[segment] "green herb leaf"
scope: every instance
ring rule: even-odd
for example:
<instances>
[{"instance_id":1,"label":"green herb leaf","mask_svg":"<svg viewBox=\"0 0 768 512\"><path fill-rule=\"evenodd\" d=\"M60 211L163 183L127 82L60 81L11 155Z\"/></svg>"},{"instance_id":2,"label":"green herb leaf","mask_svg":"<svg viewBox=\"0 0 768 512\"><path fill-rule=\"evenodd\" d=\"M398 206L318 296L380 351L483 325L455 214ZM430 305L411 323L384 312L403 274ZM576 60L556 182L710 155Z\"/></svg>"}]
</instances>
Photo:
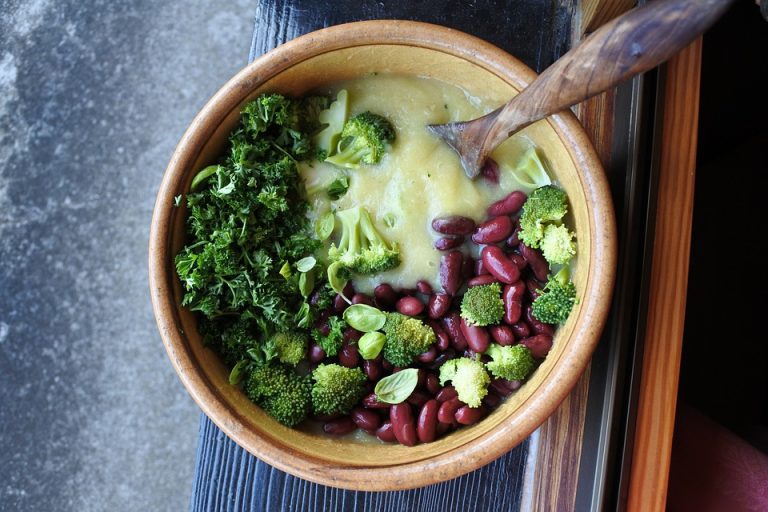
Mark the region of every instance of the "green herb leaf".
<instances>
[{"instance_id":1,"label":"green herb leaf","mask_svg":"<svg viewBox=\"0 0 768 512\"><path fill-rule=\"evenodd\" d=\"M279 271L279 274L285 278L286 280L290 278L292 274L291 268L289 263L285 262L282 266Z\"/></svg>"},{"instance_id":2,"label":"green herb leaf","mask_svg":"<svg viewBox=\"0 0 768 512\"><path fill-rule=\"evenodd\" d=\"M409 397L416 387L418 382L418 370L414 368L405 369L386 377L382 378L376 385L374 389L378 401L391 404L398 404L403 402Z\"/></svg>"},{"instance_id":3,"label":"green herb leaf","mask_svg":"<svg viewBox=\"0 0 768 512\"><path fill-rule=\"evenodd\" d=\"M242 381L245 376L245 370L250 362L246 360L241 360L233 367L229 375L229 384L233 385L237 385Z\"/></svg>"},{"instance_id":4,"label":"green herb leaf","mask_svg":"<svg viewBox=\"0 0 768 512\"><path fill-rule=\"evenodd\" d=\"M341 176L332 182L327 189L327 193L328 197L332 200L337 200L344 195L345 195L349 187L349 180L347 176Z\"/></svg>"},{"instance_id":5,"label":"green herb leaf","mask_svg":"<svg viewBox=\"0 0 768 512\"><path fill-rule=\"evenodd\" d=\"M378 356L382 349L386 340L386 336L382 333L377 331L372 331L364 334L358 341L358 351L363 358L367 360L375 359Z\"/></svg>"},{"instance_id":6,"label":"green herb leaf","mask_svg":"<svg viewBox=\"0 0 768 512\"><path fill-rule=\"evenodd\" d=\"M338 261L333 263L328 267L327 272L328 281L332 289L337 293L341 294L348 281L346 274L346 270L344 266L341 262Z\"/></svg>"},{"instance_id":7,"label":"green herb leaf","mask_svg":"<svg viewBox=\"0 0 768 512\"><path fill-rule=\"evenodd\" d=\"M302 272L299 276L299 290L303 297L308 298L314 288L315 280L315 273L311 271L307 272Z\"/></svg>"},{"instance_id":8,"label":"green herb leaf","mask_svg":"<svg viewBox=\"0 0 768 512\"><path fill-rule=\"evenodd\" d=\"M316 259L312 256L308 256L299 260L296 264L296 268L299 272L303 272L305 273L311 270L315 267L316 263Z\"/></svg>"},{"instance_id":9,"label":"green herb leaf","mask_svg":"<svg viewBox=\"0 0 768 512\"><path fill-rule=\"evenodd\" d=\"M198 187L217 171L219 166L217 165L212 165L207 167L206 167L197 173L193 179L190 188L191 191L195 191Z\"/></svg>"},{"instance_id":10,"label":"green herb leaf","mask_svg":"<svg viewBox=\"0 0 768 512\"><path fill-rule=\"evenodd\" d=\"M377 331L383 327L386 320L386 314L378 309L374 307L364 304L355 304L348 307L344 312L343 317L347 324L357 330L363 332Z\"/></svg>"},{"instance_id":11,"label":"green herb leaf","mask_svg":"<svg viewBox=\"0 0 768 512\"><path fill-rule=\"evenodd\" d=\"M323 241L329 238L332 233L335 226L335 217L334 213L329 211L318 218L315 227L315 232L319 240Z\"/></svg>"},{"instance_id":12,"label":"green herb leaf","mask_svg":"<svg viewBox=\"0 0 768 512\"><path fill-rule=\"evenodd\" d=\"M178 195L174 196L174 207L180 207L182 203L182 195Z\"/></svg>"}]
</instances>

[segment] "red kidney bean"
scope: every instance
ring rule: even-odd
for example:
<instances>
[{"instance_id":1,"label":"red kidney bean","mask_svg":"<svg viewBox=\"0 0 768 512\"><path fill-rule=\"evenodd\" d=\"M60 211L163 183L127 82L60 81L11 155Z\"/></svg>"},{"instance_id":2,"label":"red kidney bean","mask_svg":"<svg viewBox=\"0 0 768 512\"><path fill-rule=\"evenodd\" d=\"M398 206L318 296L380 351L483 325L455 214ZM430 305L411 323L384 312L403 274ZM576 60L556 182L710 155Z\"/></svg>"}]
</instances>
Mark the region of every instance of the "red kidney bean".
<instances>
[{"instance_id":1,"label":"red kidney bean","mask_svg":"<svg viewBox=\"0 0 768 512\"><path fill-rule=\"evenodd\" d=\"M437 356L433 362L426 365L429 368L434 370L440 368L446 361L455 357L456 352L453 348L449 348Z\"/></svg>"},{"instance_id":2,"label":"red kidney bean","mask_svg":"<svg viewBox=\"0 0 768 512\"><path fill-rule=\"evenodd\" d=\"M361 293L357 293L351 298L352 304L363 304L373 306L375 306L374 300L367 295Z\"/></svg>"},{"instance_id":3,"label":"red kidney bean","mask_svg":"<svg viewBox=\"0 0 768 512\"><path fill-rule=\"evenodd\" d=\"M450 295L443 293L436 293L429 297L427 306L428 316L433 319L438 319L445 315L451 305L451 299Z\"/></svg>"},{"instance_id":4,"label":"red kidney bean","mask_svg":"<svg viewBox=\"0 0 768 512\"><path fill-rule=\"evenodd\" d=\"M481 169L481 174L483 178L494 185L498 185L499 181L499 175L500 173L498 165L493 159L487 158Z\"/></svg>"},{"instance_id":5,"label":"red kidney bean","mask_svg":"<svg viewBox=\"0 0 768 512\"><path fill-rule=\"evenodd\" d=\"M440 423L438 420L436 431L436 437L442 436L443 435L453 429L451 424L444 423Z\"/></svg>"},{"instance_id":6,"label":"red kidney bean","mask_svg":"<svg viewBox=\"0 0 768 512\"><path fill-rule=\"evenodd\" d=\"M375 393L370 393L363 398L362 403L365 408L374 409L385 409L390 407L390 404L379 402Z\"/></svg>"},{"instance_id":7,"label":"red kidney bean","mask_svg":"<svg viewBox=\"0 0 768 512\"><path fill-rule=\"evenodd\" d=\"M516 213L520 210L527 199L526 194L520 191L515 191L500 200L493 203L488 207L487 212L488 216L490 217L502 215L511 215Z\"/></svg>"},{"instance_id":8,"label":"red kidney bean","mask_svg":"<svg viewBox=\"0 0 768 512\"><path fill-rule=\"evenodd\" d=\"M463 425L470 425L476 423L485 416L486 411L484 407L471 408L465 405L459 408L455 413L455 418L457 422Z\"/></svg>"},{"instance_id":9,"label":"red kidney bean","mask_svg":"<svg viewBox=\"0 0 768 512\"><path fill-rule=\"evenodd\" d=\"M323 425L323 431L330 435L339 436L347 434L355 430L356 425L350 416L345 416L328 422Z\"/></svg>"},{"instance_id":10,"label":"red kidney bean","mask_svg":"<svg viewBox=\"0 0 768 512\"><path fill-rule=\"evenodd\" d=\"M389 361L382 359L381 364L384 370L387 371L391 372L393 368L393 365Z\"/></svg>"},{"instance_id":11,"label":"red kidney bean","mask_svg":"<svg viewBox=\"0 0 768 512\"><path fill-rule=\"evenodd\" d=\"M374 290L374 295L375 305L380 308L387 309L392 309L399 298L397 293L391 285L387 283L381 283Z\"/></svg>"},{"instance_id":12,"label":"red kidney bean","mask_svg":"<svg viewBox=\"0 0 768 512\"><path fill-rule=\"evenodd\" d=\"M490 334L494 341L500 345L504 346L513 345L515 341L515 337L513 331L509 326L503 325L493 325L487 327Z\"/></svg>"},{"instance_id":13,"label":"red kidney bean","mask_svg":"<svg viewBox=\"0 0 768 512\"><path fill-rule=\"evenodd\" d=\"M473 219L467 217L456 215L437 217L431 223L432 229L439 233L447 235L469 235L475 228L475 223Z\"/></svg>"},{"instance_id":14,"label":"red kidney bean","mask_svg":"<svg viewBox=\"0 0 768 512\"><path fill-rule=\"evenodd\" d=\"M520 344L527 347L531 352L532 356L537 359L544 359L551 349L553 344L552 341L552 336L544 334L536 334L536 335L520 340Z\"/></svg>"},{"instance_id":15,"label":"red kidney bean","mask_svg":"<svg viewBox=\"0 0 768 512\"><path fill-rule=\"evenodd\" d=\"M442 251L446 251L457 248L464 243L465 239L463 236L448 236L439 238L435 241L433 245L436 250Z\"/></svg>"},{"instance_id":16,"label":"red kidney bean","mask_svg":"<svg viewBox=\"0 0 768 512\"><path fill-rule=\"evenodd\" d=\"M417 387L419 388L423 388L426 382L427 370L420 368L417 372Z\"/></svg>"},{"instance_id":17,"label":"red kidney bean","mask_svg":"<svg viewBox=\"0 0 768 512\"><path fill-rule=\"evenodd\" d=\"M520 229L518 224L513 229L509 237L506 239L505 244L510 248L516 248L520 244L519 235Z\"/></svg>"},{"instance_id":18,"label":"red kidney bean","mask_svg":"<svg viewBox=\"0 0 768 512\"><path fill-rule=\"evenodd\" d=\"M485 275L476 276L472 278L467 281L467 287L470 288L472 287L486 285L498 282L495 277L489 274L483 274Z\"/></svg>"},{"instance_id":19,"label":"red kidney bean","mask_svg":"<svg viewBox=\"0 0 768 512\"><path fill-rule=\"evenodd\" d=\"M426 295L430 295L433 293L433 289L430 283L424 280L419 280L416 285L416 287L419 293Z\"/></svg>"},{"instance_id":20,"label":"red kidney bean","mask_svg":"<svg viewBox=\"0 0 768 512\"><path fill-rule=\"evenodd\" d=\"M512 254L508 255L509 259L522 271L528 266L528 262L523 257L518 254Z\"/></svg>"},{"instance_id":21,"label":"red kidney bean","mask_svg":"<svg viewBox=\"0 0 768 512\"><path fill-rule=\"evenodd\" d=\"M362 337L363 333L354 329L355 328L347 327L343 332L343 341L349 343L356 342Z\"/></svg>"},{"instance_id":22,"label":"red kidney bean","mask_svg":"<svg viewBox=\"0 0 768 512\"><path fill-rule=\"evenodd\" d=\"M436 346L433 345L425 352L421 354L417 357L418 361L422 363L431 363L436 359L438 350Z\"/></svg>"},{"instance_id":23,"label":"red kidney bean","mask_svg":"<svg viewBox=\"0 0 768 512\"><path fill-rule=\"evenodd\" d=\"M525 338L530 336L531 332L530 328L524 321L520 321L515 324L511 326L511 328L517 339Z\"/></svg>"},{"instance_id":24,"label":"red kidney bean","mask_svg":"<svg viewBox=\"0 0 768 512\"><path fill-rule=\"evenodd\" d=\"M331 414L315 414L315 419L325 422L331 421L336 419L342 417L342 414L338 413L333 413Z\"/></svg>"},{"instance_id":25,"label":"red kidney bean","mask_svg":"<svg viewBox=\"0 0 768 512\"><path fill-rule=\"evenodd\" d=\"M369 381L376 382L382 378L383 374L383 370L380 362L373 360L363 360L362 366L363 370L367 377Z\"/></svg>"},{"instance_id":26,"label":"red kidney bean","mask_svg":"<svg viewBox=\"0 0 768 512\"><path fill-rule=\"evenodd\" d=\"M485 246L481 252L483 264L490 274L497 278L501 282L509 284L516 282L520 279L520 270L511 260L507 258L502 249L495 246Z\"/></svg>"},{"instance_id":27,"label":"red kidney bean","mask_svg":"<svg viewBox=\"0 0 768 512\"><path fill-rule=\"evenodd\" d=\"M513 224L511 219L507 216L498 216L492 218L477 226L471 238L474 243L479 244L491 244L503 241L510 235L513 229Z\"/></svg>"},{"instance_id":28,"label":"red kidney bean","mask_svg":"<svg viewBox=\"0 0 768 512\"><path fill-rule=\"evenodd\" d=\"M462 276L464 280L466 280L474 276L474 272L475 260L469 256L465 256L462 265Z\"/></svg>"},{"instance_id":29,"label":"red kidney bean","mask_svg":"<svg viewBox=\"0 0 768 512\"><path fill-rule=\"evenodd\" d=\"M401 298L397 301L396 306L396 310L400 313L404 315L411 316L416 316L422 313L425 307L424 305L418 298L410 296Z\"/></svg>"},{"instance_id":30,"label":"red kidney bean","mask_svg":"<svg viewBox=\"0 0 768 512\"><path fill-rule=\"evenodd\" d=\"M466 405L457 398L452 398L452 399L442 402L438 411L437 417L439 422L444 423L453 423L455 416L456 411Z\"/></svg>"},{"instance_id":31,"label":"red kidney bean","mask_svg":"<svg viewBox=\"0 0 768 512\"><path fill-rule=\"evenodd\" d=\"M437 422L437 416L440 406L439 402L433 399L431 399L424 403L421 408L417 421L417 435L420 442L433 442L436 436Z\"/></svg>"},{"instance_id":32,"label":"red kidney bean","mask_svg":"<svg viewBox=\"0 0 768 512\"><path fill-rule=\"evenodd\" d=\"M337 294L334 298L333 303L333 309L335 313L343 313L349 305L341 294Z\"/></svg>"},{"instance_id":33,"label":"red kidney bean","mask_svg":"<svg viewBox=\"0 0 768 512\"><path fill-rule=\"evenodd\" d=\"M313 342L310 346L309 354L309 358L312 363L318 363L323 360L326 356L324 349L317 344Z\"/></svg>"},{"instance_id":34,"label":"red kidney bean","mask_svg":"<svg viewBox=\"0 0 768 512\"><path fill-rule=\"evenodd\" d=\"M322 321L319 321L314 324L316 329L324 336L328 336L330 333L330 327L326 319Z\"/></svg>"},{"instance_id":35,"label":"red kidney bean","mask_svg":"<svg viewBox=\"0 0 768 512\"><path fill-rule=\"evenodd\" d=\"M501 401L501 399L499 395L490 391L482 400L482 405L490 409L494 409L498 406Z\"/></svg>"},{"instance_id":36,"label":"red kidney bean","mask_svg":"<svg viewBox=\"0 0 768 512\"><path fill-rule=\"evenodd\" d=\"M394 442L396 439L392 425L391 421L386 421L376 430L376 437L382 441L387 442Z\"/></svg>"},{"instance_id":37,"label":"red kidney bean","mask_svg":"<svg viewBox=\"0 0 768 512\"><path fill-rule=\"evenodd\" d=\"M438 378L435 374L431 372L427 374L425 381L425 387L432 395L436 395L441 389Z\"/></svg>"},{"instance_id":38,"label":"red kidney bean","mask_svg":"<svg viewBox=\"0 0 768 512\"><path fill-rule=\"evenodd\" d=\"M458 394L453 386L445 386L437 393L435 397L438 402L445 402L454 398L457 398Z\"/></svg>"},{"instance_id":39,"label":"red kidney bean","mask_svg":"<svg viewBox=\"0 0 768 512\"><path fill-rule=\"evenodd\" d=\"M440 329L435 329L435 333L437 338L437 342L435 346L439 352L443 352L449 348L451 342L450 337L441 327Z\"/></svg>"},{"instance_id":40,"label":"red kidney bean","mask_svg":"<svg viewBox=\"0 0 768 512\"><path fill-rule=\"evenodd\" d=\"M538 334L543 334L547 335L551 337L554 335L554 326L542 322L535 318L533 314L531 305L527 305L524 310L526 323L531 327L533 333Z\"/></svg>"},{"instance_id":41,"label":"red kidney bean","mask_svg":"<svg viewBox=\"0 0 768 512\"><path fill-rule=\"evenodd\" d=\"M496 379L491 381L490 388L497 394L502 397L506 397L513 392L499 380L501 379Z\"/></svg>"},{"instance_id":42,"label":"red kidney bean","mask_svg":"<svg viewBox=\"0 0 768 512\"><path fill-rule=\"evenodd\" d=\"M443 255L441 258L439 269L439 276L441 284L445 292L450 295L455 295L461 287L463 281L462 276L462 265L464 257L462 253L456 249Z\"/></svg>"},{"instance_id":43,"label":"red kidney bean","mask_svg":"<svg viewBox=\"0 0 768 512\"><path fill-rule=\"evenodd\" d=\"M525 281L526 287L529 295L532 301L536 300L541 294L541 290L543 287L543 285L539 283L536 279L531 277Z\"/></svg>"},{"instance_id":44,"label":"red kidney bean","mask_svg":"<svg viewBox=\"0 0 768 512\"><path fill-rule=\"evenodd\" d=\"M518 247L522 256L527 260L530 268L537 279L542 282L546 281L550 270L548 264L540 252L527 246L523 243L520 243Z\"/></svg>"},{"instance_id":45,"label":"red kidney bean","mask_svg":"<svg viewBox=\"0 0 768 512\"><path fill-rule=\"evenodd\" d=\"M425 403L431 399L431 397L426 391L421 391L417 389L413 391L411 395L407 398L407 402L419 408Z\"/></svg>"},{"instance_id":46,"label":"red kidney bean","mask_svg":"<svg viewBox=\"0 0 768 512\"><path fill-rule=\"evenodd\" d=\"M355 407L351 413L351 417L355 424L360 428L367 431L375 431L381 426L382 420L380 415L370 410L359 407Z\"/></svg>"},{"instance_id":47,"label":"red kidney bean","mask_svg":"<svg viewBox=\"0 0 768 512\"><path fill-rule=\"evenodd\" d=\"M490 341L489 332L483 327L469 324L462 318L460 323L460 327L470 349L477 353L484 353L488 348Z\"/></svg>"},{"instance_id":48,"label":"red kidney bean","mask_svg":"<svg viewBox=\"0 0 768 512\"><path fill-rule=\"evenodd\" d=\"M408 446L414 446L417 441L416 430L411 405L406 402L390 406L390 418L396 439L402 444Z\"/></svg>"},{"instance_id":49,"label":"red kidney bean","mask_svg":"<svg viewBox=\"0 0 768 512\"><path fill-rule=\"evenodd\" d=\"M474 274L476 276L487 275L488 273L483 264L482 259L478 259L475 263Z\"/></svg>"},{"instance_id":50,"label":"red kidney bean","mask_svg":"<svg viewBox=\"0 0 768 512\"><path fill-rule=\"evenodd\" d=\"M461 317L455 310L443 317L442 322L444 328L450 337L452 346L457 350L460 351L464 350L467 346L467 341L461 329Z\"/></svg>"},{"instance_id":51,"label":"red kidney bean","mask_svg":"<svg viewBox=\"0 0 768 512\"><path fill-rule=\"evenodd\" d=\"M339 362L342 365L348 368L354 368L358 366L359 360L359 354L356 346L350 343L344 342L338 354Z\"/></svg>"},{"instance_id":52,"label":"red kidney bean","mask_svg":"<svg viewBox=\"0 0 768 512\"><path fill-rule=\"evenodd\" d=\"M513 325L519 321L522 313L522 302L526 287L523 282L518 281L518 282L506 285L503 290L502 297L504 305L504 314L503 319L506 324Z\"/></svg>"}]
</instances>

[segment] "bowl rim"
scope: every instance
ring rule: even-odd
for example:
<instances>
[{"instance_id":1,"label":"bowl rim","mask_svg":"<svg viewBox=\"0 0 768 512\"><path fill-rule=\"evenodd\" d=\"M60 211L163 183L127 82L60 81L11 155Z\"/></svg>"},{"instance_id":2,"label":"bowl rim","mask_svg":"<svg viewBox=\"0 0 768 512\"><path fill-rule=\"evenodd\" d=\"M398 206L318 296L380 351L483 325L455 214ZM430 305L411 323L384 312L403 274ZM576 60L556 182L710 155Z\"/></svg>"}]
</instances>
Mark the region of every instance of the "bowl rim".
<instances>
[{"instance_id":1,"label":"bowl rim","mask_svg":"<svg viewBox=\"0 0 768 512\"><path fill-rule=\"evenodd\" d=\"M582 176L591 230L596 234L589 262L589 273L600 272L585 281L604 293L583 306L573 334L581 343L560 355L561 372L556 369L527 399L528 414L515 416L469 442L430 458L388 466L347 466L310 457L245 427L242 418L224 402L216 389L196 371L197 362L186 346L171 285L175 275L169 250L172 233L173 197L184 177L183 170L195 160L203 144L213 133L218 124L214 121L223 119L262 83L295 64L328 52L351 47L383 44L413 46L434 50L467 60L506 79L512 74L521 78L520 88L536 78L536 73L506 52L477 37L450 28L422 22L398 20L372 20L336 25L300 36L263 55L241 70L218 90L195 117L177 145L163 176L154 207L149 240L149 285L154 314L167 353L184 386L206 415L234 441L255 456L284 471L319 484L355 490L390 490L414 488L447 480L472 471L496 459L521 442L549 417L570 392L583 372L599 339L610 305L616 263L615 224L609 188L598 157L586 133L574 115L569 111L546 118L563 142L576 168L587 173L589 180ZM595 208L594 198L599 198L603 207Z\"/></svg>"}]
</instances>

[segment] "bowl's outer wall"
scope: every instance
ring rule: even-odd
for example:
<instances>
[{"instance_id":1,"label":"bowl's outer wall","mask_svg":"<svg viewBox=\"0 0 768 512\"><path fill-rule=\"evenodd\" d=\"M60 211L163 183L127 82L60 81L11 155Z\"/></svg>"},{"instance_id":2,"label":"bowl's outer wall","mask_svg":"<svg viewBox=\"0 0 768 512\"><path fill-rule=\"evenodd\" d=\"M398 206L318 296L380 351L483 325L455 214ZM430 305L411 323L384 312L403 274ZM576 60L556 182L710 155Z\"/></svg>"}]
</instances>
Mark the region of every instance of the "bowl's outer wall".
<instances>
[{"instance_id":1,"label":"bowl's outer wall","mask_svg":"<svg viewBox=\"0 0 768 512\"><path fill-rule=\"evenodd\" d=\"M185 193L195 172L218 157L238 119L241 104L262 92L274 90L298 96L321 85L374 72L404 73L431 77L459 85L472 94L499 105L536 76L531 70L497 48L457 31L416 22L380 21L355 23L306 35L255 61L224 86L194 120L171 159L157 198L150 243L150 283L157 320L171 360L194 399L221 429L250 452L285 471L319 483L352 489L381 490L412 488L458 476L491 461L522 441L553 412L582 374L600 334L608 310L615 266L615 238L612 206L603 172L587 137L574 117L566 113L532 125L524 132L543 150L559 183L568 192L580 250L573 275L581 300L566 324L559 329L552 352L530 380L488 418L474 426L460 430L436 442L412 447L366 443L363 450L355 441L333 439L283 427L261 411L227 381L228 371L214 354L201 346L193 315L178 306L182 292L173 267L173 257L184 244L184 208L172 208L173 196Z\"/></svg>"}]
</instances>

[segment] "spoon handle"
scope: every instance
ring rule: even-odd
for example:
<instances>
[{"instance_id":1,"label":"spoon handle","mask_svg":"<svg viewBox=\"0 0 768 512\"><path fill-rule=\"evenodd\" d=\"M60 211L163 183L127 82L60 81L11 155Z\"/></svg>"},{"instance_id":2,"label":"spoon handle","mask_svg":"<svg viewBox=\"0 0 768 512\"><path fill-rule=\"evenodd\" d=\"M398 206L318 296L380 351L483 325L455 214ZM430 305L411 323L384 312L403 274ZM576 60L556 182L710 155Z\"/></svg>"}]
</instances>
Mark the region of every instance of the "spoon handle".
<instances>
[{"instance_id":1,"label":"spoon handle","mask_svg":"<svg viewBox=\"0 0 768 512\"><path fill-rule=\"evenodd\" d=\"M513 133L538 120L560 111L619 84L629 78L657 66L681 50L716 21L734 0L654 0L604 25L548 68L522 92L498 110L487 116L490 125L480 153L485 156Z\"/></svg>"}]
</instances>

